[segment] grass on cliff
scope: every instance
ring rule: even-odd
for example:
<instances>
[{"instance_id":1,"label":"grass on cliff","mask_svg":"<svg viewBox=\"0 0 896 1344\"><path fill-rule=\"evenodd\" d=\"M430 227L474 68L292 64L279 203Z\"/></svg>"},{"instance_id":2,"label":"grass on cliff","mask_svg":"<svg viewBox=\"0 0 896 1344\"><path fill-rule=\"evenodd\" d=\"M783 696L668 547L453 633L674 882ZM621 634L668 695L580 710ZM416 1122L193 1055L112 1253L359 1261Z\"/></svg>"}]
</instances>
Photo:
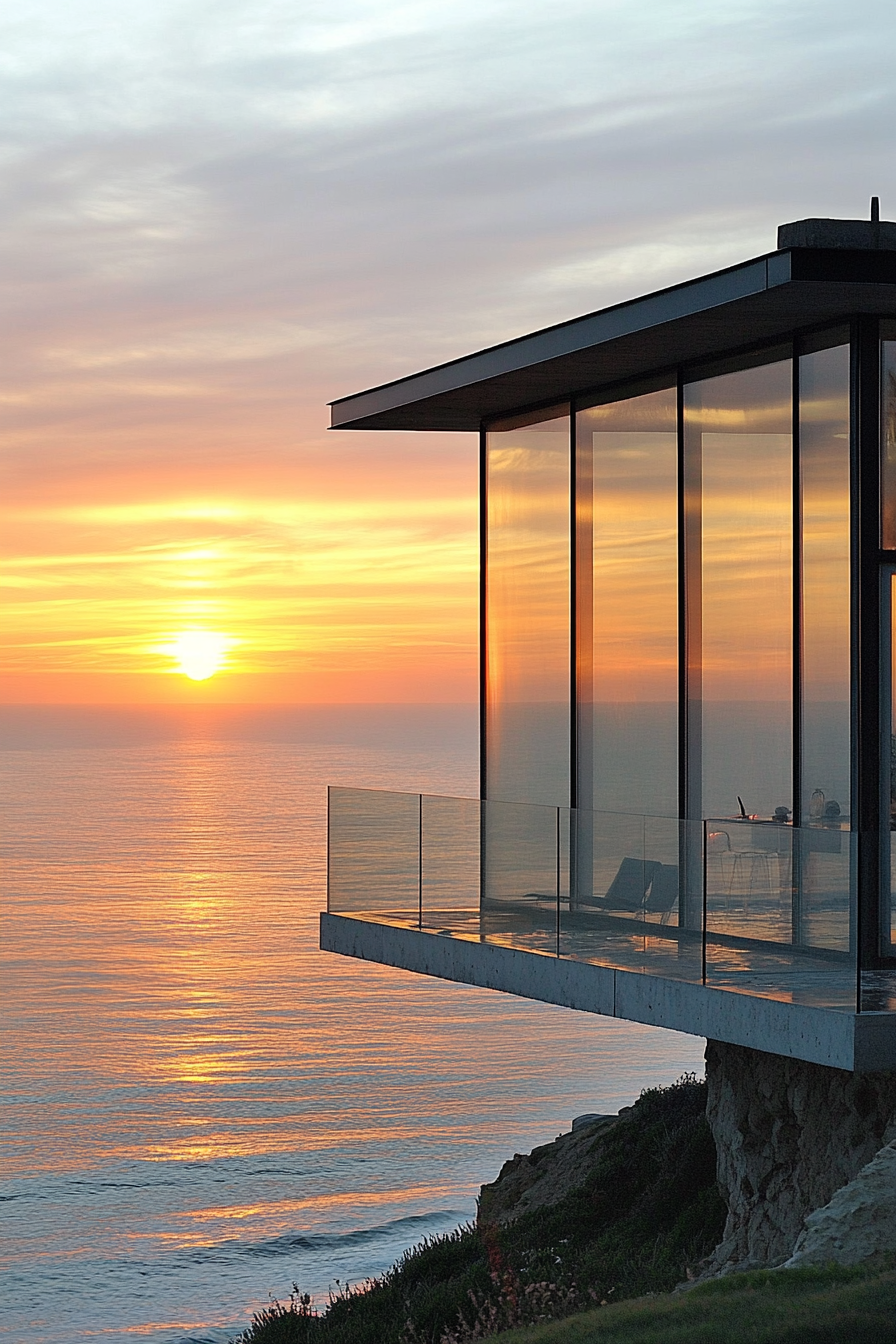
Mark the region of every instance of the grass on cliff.
<instances>
[{"instance_id":1,"label":"grass on cliff","mask_svg":"<svg viewBox=\"0 0 896 1344\"><path fill-rule=\"evenodd\" d=\"M291 1301L261 1311L242 1338L245 1344L464 1344L531 1321L564 1317L597 1303L668 1291L715 1246L721 1236L725 1212L715 1181L715 1148L705 1117L706 1085L690 1076L669 1088L646 1090L627 1116L596 1139L580 1186L555 1205L532 1212L507 1225L470 1226L412 1249L385 1275L362 1288L339 1292L319 1317L297 1288Z\"/></svg>"},{"instance_id":2,"label":"grass on cliff","mask_svg":"<svg viewBox=\"0 0 896 1344\"><path fill-rule=\"evenodd\" d=\"M834 1266L734 1275L698 1286L689 1292L627 1302L556 1321L501 1333L493 1338L493 1344L896 1344L896 1270L890 1261L851 1269Z\"/></svg>"}]
</instances>

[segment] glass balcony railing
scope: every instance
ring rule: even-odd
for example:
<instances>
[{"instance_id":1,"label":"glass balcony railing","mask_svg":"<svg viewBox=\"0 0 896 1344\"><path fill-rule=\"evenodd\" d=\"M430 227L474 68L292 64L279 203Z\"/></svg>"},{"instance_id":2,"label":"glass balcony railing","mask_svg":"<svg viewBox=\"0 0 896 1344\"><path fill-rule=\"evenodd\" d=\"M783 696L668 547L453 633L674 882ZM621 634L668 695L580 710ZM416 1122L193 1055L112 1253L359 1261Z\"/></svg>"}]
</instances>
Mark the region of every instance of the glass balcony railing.
<instances>
[{"instance_id":1,"label":"glass balcony railing","mask_svg":"<svg viewBox=\"0 0 896 1344\"><path fill-rule=\"evenodd\" d=\"M701 984L740 993L852 1012L856 1010L855 835L848 830L818 826L801 828L734 817L688 822L673 818L359 789L329 789L328 911L360 919Z\"/></svg>"}]
</instances>

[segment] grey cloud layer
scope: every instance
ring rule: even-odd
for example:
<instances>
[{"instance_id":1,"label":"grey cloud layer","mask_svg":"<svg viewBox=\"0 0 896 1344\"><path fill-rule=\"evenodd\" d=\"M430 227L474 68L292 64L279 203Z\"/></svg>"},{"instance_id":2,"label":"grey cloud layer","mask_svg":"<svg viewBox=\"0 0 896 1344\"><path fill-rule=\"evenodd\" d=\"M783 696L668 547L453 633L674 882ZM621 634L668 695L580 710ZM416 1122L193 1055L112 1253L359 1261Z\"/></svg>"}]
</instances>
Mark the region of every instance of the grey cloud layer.
<instances>
[{"instance_id":1,"label":"grey cloud layer","mask_svg":"<svg viewBox=\"0 0 896 1344\"><path fill-rule=\"evenodd\" d=\"M771 246L778 221L806 214L864 214L872 190L896 216L893 134L896 106L891 67L896 15L890 3L818 4L589 4L443 6L354 4L302 6L180 3L153 7L141 6L46 7L26 27L0 34L6 129L2 286L16 324L4 352L11 443L82 417L104 424L200 417L210 398L318 405L324 399Z\"/></svg>"}]
</instances>

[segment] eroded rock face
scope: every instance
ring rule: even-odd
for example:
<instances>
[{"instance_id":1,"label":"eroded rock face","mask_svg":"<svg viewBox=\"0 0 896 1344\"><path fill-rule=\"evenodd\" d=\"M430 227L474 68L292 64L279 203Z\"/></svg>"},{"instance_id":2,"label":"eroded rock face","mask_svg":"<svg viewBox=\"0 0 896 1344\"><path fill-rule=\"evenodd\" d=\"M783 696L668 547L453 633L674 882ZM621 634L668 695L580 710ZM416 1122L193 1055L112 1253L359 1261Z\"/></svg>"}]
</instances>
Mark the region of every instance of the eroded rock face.
<instances>
[{"instance_id":1,"label":"eroded rock face","mask_svg":"<svg viewBox=\"0 0 896 1344\"><path fill-rule=\"evenodd\" d=\"M617 1116L596 1116L590 1123L578 1126L571 1132L560 1135L554 1142L535 1148L529 1155L517 1154L504 1164L496 1181L481 1187L478 1217L480 1225L491 1223L508 1223L535 1209L552 1206L581 1184L586 1174L596 1138L617 1124Z\"/></svg>"},{"instance_id":2,"label":"eroded rock face","mask_svg":"<svg viewBox=\"0 0 896 1344\"><path fill-rule=\"evenodd\" d=\"M787 1268L810 1264L825 1264L833 1262L845 1265L857 1264L877 1254L896 1251L896 1144L890 1142L849 1182L836 1192L828 1204L808 1215L792 1256L784 1263Z\"/></svg>"},{"instance_id":3,"label":"eroded rock face","mask_svg":"<svg viewBox=\"0 0 896 1344\"><path fill-rule=\"evenodd\" d=\"M707 1266L707 1273L714 1274L752 1267L780 1264L790 1256L808 1214L828 1204L835 1192L852 1180L885 1144L896 1138L896 1073L858 1075L710 1040L706 1052L708 1095L707 1116L718 1151L718 1176L729 1210L723 1239Z\"/></svg>"}]
</instances>

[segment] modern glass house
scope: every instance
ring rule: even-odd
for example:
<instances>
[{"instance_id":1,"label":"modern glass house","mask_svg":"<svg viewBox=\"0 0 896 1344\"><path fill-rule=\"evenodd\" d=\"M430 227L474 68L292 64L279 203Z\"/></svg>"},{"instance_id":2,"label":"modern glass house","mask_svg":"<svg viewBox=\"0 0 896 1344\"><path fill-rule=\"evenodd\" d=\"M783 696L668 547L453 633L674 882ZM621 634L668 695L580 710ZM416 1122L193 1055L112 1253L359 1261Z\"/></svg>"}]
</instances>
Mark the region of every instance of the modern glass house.
<instances>
[{"instance_id":1,"label":"modern glass house","mask_svg":"<svg viewBox=\"0 0 896 1344\"><path fill-rule=\"evenodd\" d=\"M896 586L896 225L872 221L806 220L780 227L777 250L755 260L523 337L332 404L334 429L476 430L481 439L481 799L458 799L344 789L330 790L328 908L321 921L321 946L333 951L850 1070L896 1068L896 903L893 615Z\"/></svg>"}]
</instances>

